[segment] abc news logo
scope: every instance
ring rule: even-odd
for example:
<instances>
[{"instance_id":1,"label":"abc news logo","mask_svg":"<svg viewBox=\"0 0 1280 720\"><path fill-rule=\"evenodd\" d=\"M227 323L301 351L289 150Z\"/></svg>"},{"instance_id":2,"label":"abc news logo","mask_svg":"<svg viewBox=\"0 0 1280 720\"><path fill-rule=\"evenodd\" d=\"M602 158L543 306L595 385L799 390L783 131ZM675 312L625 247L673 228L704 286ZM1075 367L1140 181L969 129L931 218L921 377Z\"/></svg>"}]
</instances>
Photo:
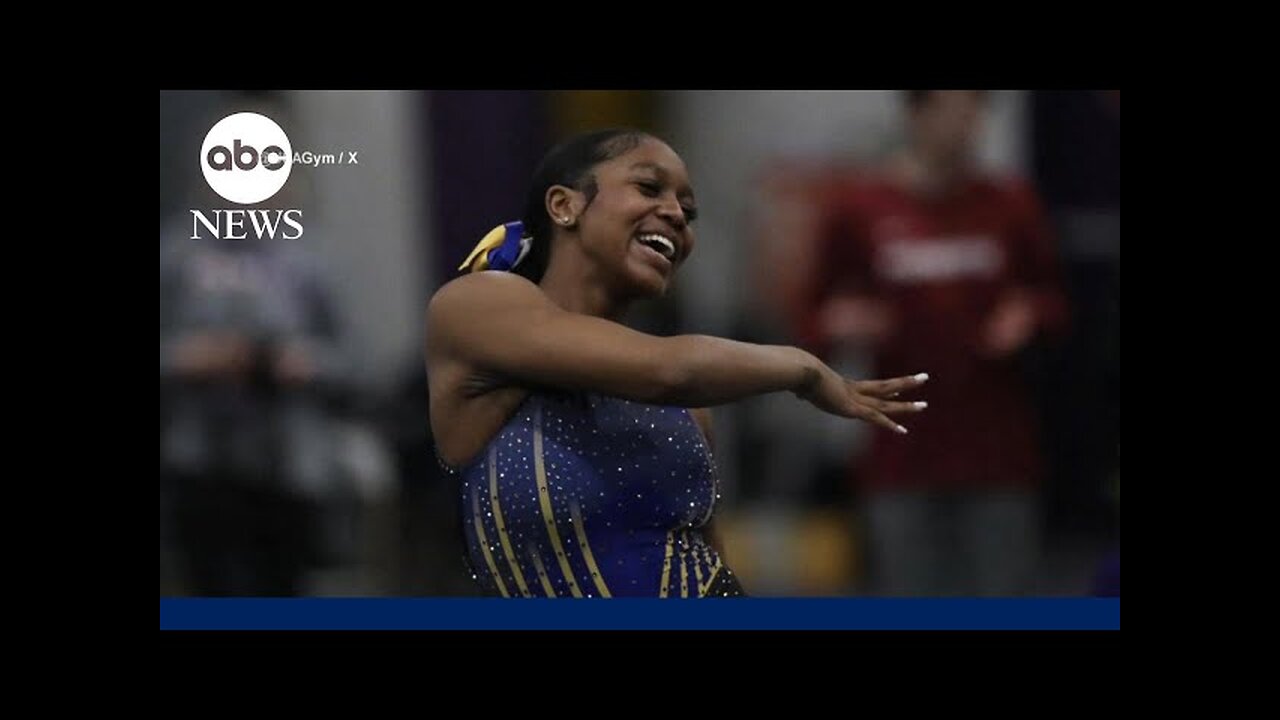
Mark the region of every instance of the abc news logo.
<instances>
[{"instance_id":1,"label":"abc news logo","mask_svg":"<svg viewBox=\"0 0 1280 720\"><path fill-rule=\"evenodd\" d=\"M292 171L293 155L289 139L279 125L265 116L255 113L243 112L230 115L214 125L206 136L200 152L201 168L206 182L222 198L241 205L255 204L271 199L284 185ZM211 211L212 218L200 210L192 209L192 239L211 237L217 239L244 240L252 236L274 239L278 234L285 239L296 239L302 237L301 209L216 209Z\"/></svg>"},{"instance_id":2,"label":"abc news logo","mask_svg":"<svg viewBox=\"0 0 1280 720\"><path fill-rule=\"evenodd\" d=\"M259 154L252 145L242 145L241 139L237 138L233 142L232 151L221 145L215 145L210 149L205 158L207 165L215 171L230 171L233 167L246 171L252 170L259 165ZM270 145L261 152L261 164L264 169L275 171L282 169L285 164L285 151L277 145ZM278 160L271 160L272 156L282 158Z\"/></svg>"}]
</instances>

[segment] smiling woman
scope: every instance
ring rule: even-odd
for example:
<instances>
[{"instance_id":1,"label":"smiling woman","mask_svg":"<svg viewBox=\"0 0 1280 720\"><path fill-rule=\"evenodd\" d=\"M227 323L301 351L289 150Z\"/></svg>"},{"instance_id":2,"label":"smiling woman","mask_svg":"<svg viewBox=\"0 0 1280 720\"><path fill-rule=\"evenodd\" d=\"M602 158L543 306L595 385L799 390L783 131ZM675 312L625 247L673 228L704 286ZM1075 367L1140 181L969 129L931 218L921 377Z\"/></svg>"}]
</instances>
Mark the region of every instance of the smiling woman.
<instances>
[{"instance_id":1,"label":"smiling woman","mask_svg":"<svg viewBox=\"0 0 1280 720\"><path fill-rule=\"evenodd\" d=\"M881 381L847 380L798 347L756 345L701 335L657 337L631 330L617 321L632 301L661 296L694 248L695 195L684 162L664 141L634 130L607 130L579 136L551 150L534 175L524 217L488 233L462 267L471 272L441 287L428 305L425 356L430 386L431 424L441 465L459 477L458 497L472 573L484 591L505 596L590 597L630 596L697 597L743 595L742 588L705 537L718 494L707 411L699 409L769 392L790 391L828 413L867 421L906 433L889 415L922 411L924 403L889 399L926 382L923 374Z\"/></svg>"}]
</instances>

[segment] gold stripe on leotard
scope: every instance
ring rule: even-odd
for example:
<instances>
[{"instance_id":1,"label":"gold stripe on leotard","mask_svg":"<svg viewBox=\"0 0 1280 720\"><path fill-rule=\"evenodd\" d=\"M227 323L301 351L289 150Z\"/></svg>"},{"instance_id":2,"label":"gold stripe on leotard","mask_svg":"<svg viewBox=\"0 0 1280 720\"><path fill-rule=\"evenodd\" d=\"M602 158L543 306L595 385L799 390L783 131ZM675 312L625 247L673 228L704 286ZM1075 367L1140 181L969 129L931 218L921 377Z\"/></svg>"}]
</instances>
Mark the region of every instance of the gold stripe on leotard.
<instances>
[{"instance_id":1,"label":"gold stripe on leotard","mask_svg":"<svg viewBox=\"0 0 1280 720\"><path fill-rule=\"evenodd\" d=\"M669 575L671 567L671 560L673 552L674 538L673 531L668 531L660 587L659 597L664 598L668 597L669 589Z\"/></svg>"},{"instance_id":2,"label":"gold stripe on leotard","mask_svg":"<svg viewBox=\"0 0 1280 720\"><path fill-rule=\"evenodd\" d=\"M601 597L606 598L611 597L603 576L599 569L589 544L579 506L576 500L570 500L571 517L575 532L589 571L592 575L595 586Z\"/></svg>"},{"instance_id":3,"label":"gold stripe on leotard","mask_svg":"<svg viewBox=\"0 0 1280 720\"><path fill-rule=\"evenodd\" d=\"M688 598L688 585L687 558L683 548L679 555L680 573L680 589L682 598Z\"/></svg>"},{"instance_id":4,"label":"gold stripe on leotard","mask_svg":"<svg viewBox=\"0 0 1280 720\"><path fill-rule=\"evenodd\" d=\"M709 591L718 573L721 569L723 565L722 561L718 553L715 553L714 560L712 558L713 551L708 543L703 549L708 565L711 570L705 585L701 587L699 593L700 597L705 597Z\"/></svg>"},{"instance_id":5,"label":"gold stripe on leotard","mask_svg":"<svg viewBox=\"0 0 1280 720\"><path fill-rule=\"evenodd\" d=\"M695 574L695 583L696 597L702 597L702 573L700 560L698 556L697 549L689 539L689 533L687 529L684 532L686 545L690 547L690 560L693 566Z\"/></svg>"},{"instance_id":6,"label":"gold stripe on leotard","mask_svg":"<svg viewBox=\"0 0 1280 720\"><path fill-rule=\"evenodd\" d=\"M531 543L527 549L538 576L540 582L546 597L553 598L557 596L547 574L536 547Z\"/></svg>"},{"instance_id":7,"label":"gold stripe on leotard","mask_svg":"<svg viewBox=\"0 0 1280 720\"><path fill-rule=\"evenodd\" d=\"M499 502L496 461L496 446L490 448L488 459L489 471L490 491L492 510L499 535L499 539L506 559L511 569L520 592L523 597L532 597L530 593L517 560L512 550Z\"/></svg>"},{"instance_id":8,"label":"gold stripe on leotard","mask_svg":"<svg viewBox=\"0 0 1280 720\"><path fill-rule=\"evenodd\" d=\"M473 485L471 490L472 516L475 531L485 560L490 573L496 581L499 591L504 598L510 596L503 580L498 571L490 550L483 523L480 513L479 498L479 488Z\"/></svg>"},{"instance_id":9,"label":"gold stripe on leotard","mask_svg":"<svg viewBox=\"0 0 1280 720\"><path fill-rule=\"evenodd\" d=\"M579 598L583 596L574 577L568 558L564 550L554 517L543 454L542 417L542 402L536 402L534 412L534 459L540 508L545 525L560 568L573 596Z\"/></svg>"}]
</instances>

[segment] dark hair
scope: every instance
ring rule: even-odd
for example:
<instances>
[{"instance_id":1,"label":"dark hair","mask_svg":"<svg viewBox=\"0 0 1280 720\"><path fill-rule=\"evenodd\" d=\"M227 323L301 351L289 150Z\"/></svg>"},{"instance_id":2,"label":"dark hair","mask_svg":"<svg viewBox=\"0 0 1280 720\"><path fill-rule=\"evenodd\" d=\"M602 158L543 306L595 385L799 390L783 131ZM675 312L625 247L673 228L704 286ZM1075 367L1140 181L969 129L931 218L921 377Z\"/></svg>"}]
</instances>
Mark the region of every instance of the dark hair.
<instances>
[{"instance_id":1,"label":"dark hair","mask_svg":"<svg viewBox=\"0 0 1280 720\"><path fill-rule=\"evenodd\" d=\"M632 150L651 134L628 128L614 128L587 133L572 137L551 149L541 161L532 178L522 219L526 233L533 238L529 253L516 269L516 273L538 283L545 272L550 255L553 226L545 205L546 192L554 185L561 185L581 191L586 195L588 204L593 200L598 190L592 170L597 164L616 158Z\"/></svg>"},{"instance_id":2,"label":"dark hair","mask_svg":"<svg viewBox=\"0 0 1280 720\"><path fill-rule=\"evenodd\" d=\"M928 100L930 95L939 91L935 90L908 90L902 92L904 102L908 109L913 111L918 109ZM985 90L975 90L970 92L976 93L981 101L986 101L989 91Z\"/></svg>"}]
</instances>

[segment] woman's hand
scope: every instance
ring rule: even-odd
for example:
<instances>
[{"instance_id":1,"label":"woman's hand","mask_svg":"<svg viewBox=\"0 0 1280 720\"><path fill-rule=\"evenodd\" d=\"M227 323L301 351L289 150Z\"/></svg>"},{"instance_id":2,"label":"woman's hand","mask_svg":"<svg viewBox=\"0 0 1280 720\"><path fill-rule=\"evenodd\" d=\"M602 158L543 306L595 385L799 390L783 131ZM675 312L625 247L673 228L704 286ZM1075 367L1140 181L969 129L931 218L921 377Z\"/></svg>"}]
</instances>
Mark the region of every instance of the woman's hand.
<instances>
[{"instance_id":1,"label":"woman's hand","mask_svg":"<svg viewBox=\"0 0 1280 720\"><path fill-rule=\"evenodd\" d=\"M860 419L899 433L907 433L906 428L890 419L889 415L922 412L928 403L920 401L897 401L889 399L921 386L929 379L926 373L883 380L855 380L843 377L815 357L811 377L804 387L796 391L797 396L811 403L823 411L840 416Z\"/></svg>"}]
</instances>

